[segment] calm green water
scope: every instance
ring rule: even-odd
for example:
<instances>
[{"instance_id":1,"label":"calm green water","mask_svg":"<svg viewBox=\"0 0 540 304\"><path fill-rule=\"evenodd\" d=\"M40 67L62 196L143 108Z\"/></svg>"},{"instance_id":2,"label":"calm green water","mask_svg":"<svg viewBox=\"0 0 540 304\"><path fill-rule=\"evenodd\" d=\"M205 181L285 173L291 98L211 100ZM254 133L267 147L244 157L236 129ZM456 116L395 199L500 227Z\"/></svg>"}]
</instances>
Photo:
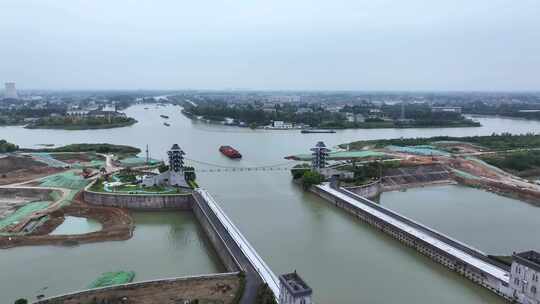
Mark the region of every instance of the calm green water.
<instances>
[{"instance_id":1,"label":"calm green water","mask_svg":"<svg viewBox=\"0 0 540 304\"><path fill-rule=\"evenodd\" d=\"M99 222L92 219L82 218L83 217L66 216L64 222L55 229L50 235L68 235L88 233L98 231L100 230L102 226Z\"/></svg>"},{"instance_id":2,"label":"calm green water","mask_svg":"<svg viewBox=\"0 0 540 304\"><path fill-rule=\"evenodd\" d=\"M488 192L457 185L449 185L410 189L405 192L388 192L382 194L380 200L381 204L464 242L489 254L504 255L510 255L515 251L521 251L533 249L540 251L540 234L535 232L540 231L539 207L517 200L504 197Z\"/></svg>"},{"instance_id":3,"label":"calm green water","mask_svg":"<svg viewBox=\"0 0 540 304\"><path fill-rule=\"evenodd\" d=\"M84 289L103 272L123 270L131 270L136 272L135 280L145 280L164 277L210 273L223 270L218 259L204 239L204 234L196 222L193 214L188 212L157 212L153 213L134 213L136 226L133 239L122 241L87 244L74 247L44 246L22 247L0 251L0 303L11 303L16 299L22 297L33 299L40 294L50 296L76 290ZM80 229L80 222L68 220L67 224L72 224L74 229ZM69 227L62 227L67 231Z\"/></svg>"},{"instance_id":4,"label":"calm green water","mask_svg":"<svg viewBox=\"0 0 540 304\"><path fill-rule=\"evenodd\" d=\"M234 173L198 173L199 182L213 194L227 213L277 274L297 269L314 289L316 303L504 303L499 298L435 264L314 196L303 192L290 182L290 174L286 172L238 172ZM166 150L174 143L178 143L187 153L187 158L228 166L253 166L283 163L286 155L305 153L319 140L324 140L329 146L361 139L368 139L443 135L458 136L506 132L521 133L540 130L540 122L496 118L480 118L483 128L346 130L331 134L302 134L298 131L269 131L244 129L195 123L182 116L179 107L151 108L145 111L143 106L135 106L126 111L140 122L135 125L121 129L80 131L44 130L27 130L17 127L0 128L0 137L26 147L41 143L65 144L83 142L107 142L137 146L142 149L148 144L153 158L166 159ZM87 245L72 249L49 247L20 248L0 253L0 264L9 264L9 269L0 274L0 288L7 286L11 296L26 290L21 283L4 284L14 272L18 280L28 282L28 291L32 293L44 284L40 281L54 272L56 276L71 277L73 268L88 273L76 284L67 280L60 290L70 290L91 281L98 272L107 271L110 267L89 264L106 259L112 266L121 262L124 268L134 269L146 278L153 278L191 273L204 273L209 271L207 253L199 247L197 256L185 255L193 249L190 243L175 242L176 238L159 238L150 228L137 231L135 241L97 244L93 255L79 255ZM218 147L224 144L235 146L244 156L239 162L231 160L218 153ZM164 127L160 114L169 114L171 127ZM131 250L125 252L111 249L124 244L131 244ZM144 215L157 223L161 222L157 214ZM478 235L493 236L493 232L485 229ZM48 269L28 266L46 264ZM455 212L468 212L456 205ZM523 244L528 242L528 236L522 235ZM534 207L530 213L540 215ZM187 161L199 168L203 166ZM509 225L507 229L520 229ZM163 259L171 255L176 258ZM183 227L197 227L191 224ZM171 235L162 231L163 236Z\"/></svg>"}]
</instances>

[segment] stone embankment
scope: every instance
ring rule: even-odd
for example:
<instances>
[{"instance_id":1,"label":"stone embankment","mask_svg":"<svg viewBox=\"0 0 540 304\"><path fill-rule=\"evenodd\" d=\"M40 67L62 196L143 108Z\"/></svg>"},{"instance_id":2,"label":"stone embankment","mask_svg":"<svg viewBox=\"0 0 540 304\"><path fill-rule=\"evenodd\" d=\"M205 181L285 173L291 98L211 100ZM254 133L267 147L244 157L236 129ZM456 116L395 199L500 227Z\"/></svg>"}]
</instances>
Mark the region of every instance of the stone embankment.
<instances>
[{"instance_id":1,"label":"stone embankment","mask_svg":"<svg viewBox=\"0 0 540 304\"><path fill-rule=\"evenodd\" d=\"M83 200L90 205L101 206L123 208L134 210L146 211L161 210L191 210L192 208L193 199L191 193L175 194L140 194L114 193L96 192L89 190L92 185L88 185L83 192Z\"/></svg>"},{"instance_id":2,"label":"stone embankment","mask_svg":"<svg viewBox=\"0 0 540 304\"><path fill-rule=\"evenodd\" d=\"M439 164L433 164L431 165L424 165L410 166L385 170L386 171L381 179L371 183L359 186L345 187L346 189L363 197L371 199L375 198L385 191L394 191L409 188L456 183L453 179L449 171L443 166Z\"/></svg>"}]
</instances>

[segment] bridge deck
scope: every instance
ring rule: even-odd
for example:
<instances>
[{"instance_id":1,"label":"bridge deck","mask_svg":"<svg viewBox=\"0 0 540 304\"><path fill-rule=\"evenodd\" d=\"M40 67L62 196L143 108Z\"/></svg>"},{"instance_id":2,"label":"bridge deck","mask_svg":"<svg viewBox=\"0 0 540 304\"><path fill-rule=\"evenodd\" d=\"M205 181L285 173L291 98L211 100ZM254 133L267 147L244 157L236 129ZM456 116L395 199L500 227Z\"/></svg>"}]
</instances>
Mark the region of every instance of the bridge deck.
<instances>
[{"instance_id":1,"label":"bridge deck","mask_svg":"<svg viewBox=\"0 0 540 304\"><path fill-rule=\"evenodd\" d=\"M494 277L504 282L508 283L509 280L507 271L465 252L452 246L429 234L417 228L407 224L389 215L383 213L341 192L331 188L329 184L325 184L318 187L322 190L349 203L354 206L361 209L370 214L422 240L468 264L488 273Z\"/></svg>"},{"instance_id":2,"label":"bridge deck","mask_svg":"<svg viewBox=\"0 0 540 304\"><path fill-rule=\"evenodd\" d=\"M270 268L258 254L256 251L219 206L211 195L203 189L199 189L196 190L204 199L222 224L226 229L237 245L249 261L252 266L257 272L261 278L268 286L272 291L277 301L280 293L279 285L279 281L277 277Z\"/></svg>"}]
</instances>

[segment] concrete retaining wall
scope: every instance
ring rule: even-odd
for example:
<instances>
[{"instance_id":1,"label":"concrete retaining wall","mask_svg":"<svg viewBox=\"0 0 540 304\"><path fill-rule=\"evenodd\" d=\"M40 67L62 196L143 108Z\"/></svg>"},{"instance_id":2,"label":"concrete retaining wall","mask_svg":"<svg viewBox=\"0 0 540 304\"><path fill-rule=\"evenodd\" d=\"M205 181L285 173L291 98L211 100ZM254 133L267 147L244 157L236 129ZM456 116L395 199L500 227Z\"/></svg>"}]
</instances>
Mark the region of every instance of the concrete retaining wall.
<instances>
[{"instance_id":1,"label":"concrete retaining wall","mask_svg":"<svg viewBox=\"0 0 540 304\"><path fill-rule=\"evenodd\" d=\"M202 205L206 203L199 195L193 202L193 211L195 215L210 241L225 267L228 272L244 271L234 254L232 248L230 248L224 238L227 233L225 229L221 225L213 213L209 209Z\"/></svg>"},{"instance_id":2,"label":"concrete retaining wall","mask_svg":"<svg viewBox=\"0 0 540 304\"><path fill-rule=\"evenodd\" d=\"M346 201L316 187L312 187L311 191L336 206L385 233L390 236L444 266L460 274L474 282L492 291L505 298L509 298L508 284L505 284L489 274L466 263L428 243L427 242L380 219L351 204ZM455 244L457 248L462 249L470 254L488 260L488 258L479 252L473 252L473 249L451 240ZM373 208L374 203L368 205ZM360 198L358 201L363 202Z\"/></svg>"},{"instance_id":3,"label":"concrete retaining wall","mask_svg":"<svg viewBox=\"0 0 540 304\"><path fill-rule=\"evenodd\" d=\"M59 190L45 189L26 188L22 187L10 188L4 188L0 187L0 196L7 198L14 197L12 198L19 197L17 198L26 197L33 200L39 199L37 200L45 200L43 201L52 200L50 195L54 192L62 193Z\"/></svg>"},{"instance_id":4,"label":"concrete retaining wall","mask_svg":"<svg viewBox=\"0 0 540 304\"><path fill-rule=\"evenodd\" d=\"M375 182L368 184L360 186L350 187L346 187L346 189L359 195L363 197L370 198L374 198L378 196L383 191L380 180Z\"/></svg>"},{"instance_id":5,"label":"concrete retaining wall","mask_svg":"<svg viewBox=\"0 0 540 304\"><path fill-rule=\"evenodd\" d=\"M129 194L103 193L84 190L83 193L83 198L86 203L99 206L103 206L124 208L136 210L165 210L169 209L180 210L191 210L192 208L193 199L191 194L165 195L151 195Z\"/></svg>"},{"instance_id":6,"label":"concrete retaining wall","mask_svg":"<svg viewBox=\"0 0 540 304\"><path fill-rule=\"evenodd\" d=\"M208 298L215 298L228 297L228 295L215 295L214 287L204 285L214 281L219 285L228 282L237 282L238 278L238 273L224 273L222 274L217 274L165 279L117 285L108 287L86 290L40 300L33 303L36 304L57 304L61 303L68 304L93 303L122 303L118 300L125 297L128 299L139 299L141 302L148 303L152 302L144 302L143 299L153 299L152 303L169 303L171 296L180 296L184 299L191 299L196 297L192 293L199 291L202 289L207 289L209 294Z\"/></svg>"}]
</instances>

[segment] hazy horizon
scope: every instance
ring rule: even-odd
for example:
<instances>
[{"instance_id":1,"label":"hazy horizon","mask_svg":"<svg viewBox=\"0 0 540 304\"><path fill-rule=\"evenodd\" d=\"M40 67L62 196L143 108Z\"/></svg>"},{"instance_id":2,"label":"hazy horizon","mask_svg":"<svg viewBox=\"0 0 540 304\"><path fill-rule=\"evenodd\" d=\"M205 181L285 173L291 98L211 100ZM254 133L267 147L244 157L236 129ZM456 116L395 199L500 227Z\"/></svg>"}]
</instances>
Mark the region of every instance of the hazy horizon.
<instances>
[{"instance_id":1,"label":"hazy horizon","mask_svg":"<svg viewBox=\"0 0 540 304\"><path fill-rule=\"evenodd\" d=\"M121 91L144 90L219 90L282 91L436 92L540 92L540 17L540 2L529 0L515 2L499 0L455 1L448 3L415 0L406 2L350 0L335 1L277 0L269 2L239 0L230 3L206 0L194 2L166 1L114 1L21 0L0 2L0 39L4 42L0 52L0 82L15 81L18 89L53 90L116 90Z\"/></svg>"}]
</instances>

